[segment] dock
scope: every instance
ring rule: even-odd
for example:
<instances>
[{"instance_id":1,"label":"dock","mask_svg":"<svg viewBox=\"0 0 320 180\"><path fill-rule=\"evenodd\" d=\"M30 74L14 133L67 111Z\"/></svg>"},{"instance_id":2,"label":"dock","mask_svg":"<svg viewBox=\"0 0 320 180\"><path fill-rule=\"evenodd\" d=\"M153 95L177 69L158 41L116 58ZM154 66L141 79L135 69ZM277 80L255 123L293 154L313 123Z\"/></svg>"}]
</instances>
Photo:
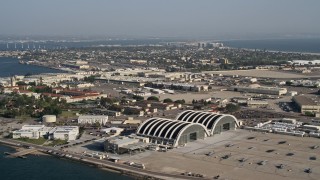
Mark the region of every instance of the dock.
<instances>
[{"instance_id":1,"label":"dock","mask_svg":"<svg viewBox=\"0 0 320 180\"><path fill-rule=\"evenodd\" d=\"M31 149L27 149L13 153L9 154L7 157L15 158L20 157L20 158L24 158L24 155L26 155L37 151L37 149L33 149L35 148Z\"/></svg>"}]
</instances>

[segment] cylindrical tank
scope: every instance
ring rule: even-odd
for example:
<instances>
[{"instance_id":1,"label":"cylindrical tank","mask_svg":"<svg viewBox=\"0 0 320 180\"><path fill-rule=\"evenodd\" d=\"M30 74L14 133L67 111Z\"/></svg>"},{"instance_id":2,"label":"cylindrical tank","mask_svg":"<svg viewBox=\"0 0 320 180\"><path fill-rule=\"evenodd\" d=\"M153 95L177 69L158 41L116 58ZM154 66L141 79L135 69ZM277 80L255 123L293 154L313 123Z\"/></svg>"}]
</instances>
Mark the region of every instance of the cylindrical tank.
<instances>
[{"instance_id":1,"label":"cylindrical tank","mask_svg":"<svg viewBox=\"0 0 320 180\"><path fill-rule=\"evenodd\" d=\"M56 115L44 115L42 118L43 122L51 123L56 122Z\"/></svg>"}]
</instances>

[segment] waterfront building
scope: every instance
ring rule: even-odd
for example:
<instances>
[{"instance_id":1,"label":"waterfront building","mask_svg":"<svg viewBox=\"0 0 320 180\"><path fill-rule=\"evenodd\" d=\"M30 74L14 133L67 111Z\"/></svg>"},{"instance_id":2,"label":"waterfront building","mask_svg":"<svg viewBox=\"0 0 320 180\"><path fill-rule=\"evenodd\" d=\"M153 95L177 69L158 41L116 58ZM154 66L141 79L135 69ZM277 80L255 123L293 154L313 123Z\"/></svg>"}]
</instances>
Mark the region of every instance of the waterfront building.
<instances>
[{"instance_id":1,"label":"waterfront building","mask_svg":"<svg viewBox=\"0 0 320 180\"><path fill-rule=\"evenodd\" d=\"M50 130L51 132L52 128L51 127L47 127L43 125L25 125L19 130L13 131L13 138L15 139L22 138L39 139L41 137L47 137Z\"/></svg>"},{"instance_id":2,"label":"waterfront building","mask_svg":"<svg viewBox=\"0 0 320 180\"><path fill-rule=\"evenodd\" d=\"M109 138L104 142L104 149L105 151L114 153L121 154L131 152L137 150L145 149L149 144L149 138L145 137L133 136L124 137L126 136L115 137Z\"/></svg>"},{"instance_id":3,"label":"waterfront building","mask_svg":"<svg viewBox=\"0 0 320 180\"><path fill-rule=\"evenodd\" d=\"M68 141L72 140L76 140L76 139L79 134L79 127L77 126L59 126L54 130L53 134L50 134L51 137L53 137L53 139L67 140Z\"/></svg>"},{"instance_id":4,"label":"waterfront building","mask_svg":"<svg viewBox=\"0 0 320 180\"><path fill-rule=\"evenodd\" d=\"M38 139L41 137L43 138L54 139L71 140L75 140L79 134L79 127L77 126L65 126L51 127L47 127L43 125L25 125L19 130L13 131L13 139L23 138Z\"/></svg>"}]
</instances>

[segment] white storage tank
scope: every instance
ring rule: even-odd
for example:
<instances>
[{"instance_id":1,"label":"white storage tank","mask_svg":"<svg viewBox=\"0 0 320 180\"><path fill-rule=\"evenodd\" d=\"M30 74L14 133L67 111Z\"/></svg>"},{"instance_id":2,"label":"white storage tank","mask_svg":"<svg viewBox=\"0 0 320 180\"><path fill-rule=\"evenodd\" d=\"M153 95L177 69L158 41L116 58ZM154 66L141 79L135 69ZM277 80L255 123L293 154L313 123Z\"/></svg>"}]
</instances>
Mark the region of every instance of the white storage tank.
<instances>
[{"instance_id":1,"label":"white storage tank","mask_svg":"<svg viewBox=\"0 0 320 180\"><path fill-rule=\"evenodd\" d=\"M42 118L43 122L50 123L56 122L56 115L44 115Z\"/></svg>"}]
</instances>

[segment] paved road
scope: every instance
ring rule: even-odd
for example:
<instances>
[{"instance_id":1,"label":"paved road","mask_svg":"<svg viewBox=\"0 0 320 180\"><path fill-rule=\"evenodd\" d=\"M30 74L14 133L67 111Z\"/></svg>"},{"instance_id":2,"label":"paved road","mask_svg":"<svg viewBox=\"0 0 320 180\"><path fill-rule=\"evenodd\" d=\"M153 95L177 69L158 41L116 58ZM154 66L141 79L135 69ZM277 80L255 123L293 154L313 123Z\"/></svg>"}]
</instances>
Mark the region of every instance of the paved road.
<instances>
[{"instance_id":1,"label":"paved road","mask_svg":"<svg viewBox=\"0 0 320 180\"><path fill-rule=\"evenodd\" d=\"M187 176L168 174L167 174L159 172L155 172L143 169L141 169L122 164L118 164L110 161L105 160L101 160L89 157L86 157L81 154L81 155L69 151L67 152L55 149L51 147L47 147L33 144L14 140L10 139L0 139L0 143L10 144L14 146L17 146L17 144L25 145L26 146L30 146L40 151L46 152L50 150L54 152L56 152L60 154L69 154L76 158L80 158L85 162L89 162L95 164L100 165L104 167L120 171L128 172L141 175L148 177L153 177L161 179L206 179L204 178L199 178Z\"/></svg>"}]
</instances>

